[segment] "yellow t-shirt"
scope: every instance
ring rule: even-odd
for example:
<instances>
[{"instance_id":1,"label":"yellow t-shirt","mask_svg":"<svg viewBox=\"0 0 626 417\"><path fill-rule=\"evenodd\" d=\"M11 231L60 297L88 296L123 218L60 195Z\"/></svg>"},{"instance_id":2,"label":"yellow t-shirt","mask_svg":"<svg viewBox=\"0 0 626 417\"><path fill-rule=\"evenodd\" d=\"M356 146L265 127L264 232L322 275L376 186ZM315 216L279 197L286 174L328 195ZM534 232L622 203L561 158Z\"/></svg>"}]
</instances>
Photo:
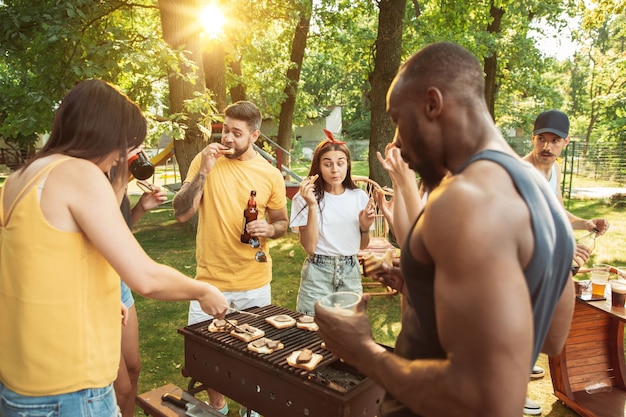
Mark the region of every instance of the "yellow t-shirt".
<instances>
[{"instance_id":1,"label":"yellow t-shirt","mask_svg":"<svg viewBox=\"0 0 626 417\"><path fill-rule=\"evenodd\" d=\"M220 157L207 176L199 209L199 220L196 241L196 256L197 262L196 279L211 283L222 291L244 291L259 288L272 281L272 260L265 239L261 239L262 248L267 256L267 263L256 262L255 257L257 250L240 241L244 222L243 212L246 207L251 190L256 190L256 200L259 219L265 218L267 208L275 210L284 208L286 204L286 192L284 180L279 170L270 164L257 153L255 157L247 161L231 160L225 157ZM197 173L201 162L201 155L199 154L193 159L185 181L191 182Z\"/></svg>"},{"instance_id":2,"label":"yellow t-shirt","mask_svg":"<svg viewBox=\"0 0 626 417\"><path fill-rule=\"evenodd\" d=\"M99 388L109 385L116 377L120 356L121 331L119 278L109 264L95 249L84 234L64 232L51 226L41 212L38 191L39 180L7 214L2 211L3 190L0 190L0 380L10 389L22 395L38 396L64 394L87 388Z\"/></svg>"}]
</instances>

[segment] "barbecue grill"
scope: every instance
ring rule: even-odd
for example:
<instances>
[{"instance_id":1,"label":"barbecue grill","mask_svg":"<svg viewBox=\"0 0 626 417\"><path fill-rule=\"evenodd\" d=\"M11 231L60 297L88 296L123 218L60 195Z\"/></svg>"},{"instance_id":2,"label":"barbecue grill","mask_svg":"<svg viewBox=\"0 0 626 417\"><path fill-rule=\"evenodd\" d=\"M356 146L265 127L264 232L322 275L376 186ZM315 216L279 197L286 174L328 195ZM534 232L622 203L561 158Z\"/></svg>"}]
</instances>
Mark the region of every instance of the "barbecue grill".
<instances>
[{"instance_id":1,"label":"barbecue grill","mask_svg":"<svg viewBox=\"0 0 626 417\"><path fill-rule=\"evenodd\" d=\"M188 326L178 330L184 337L185 361L183 375L214 389L267 417L361 417L376 416L384 394L383 388L361 374L353 367L343 362L321 346L321 340L315 332L292 327L285 329L276 329L264 319L282 313L297 319L302 314L276 306L248 308L247 312L257 314L258 317L243 313L227 314L228 319L237 320L239 324L247 323L265 331L265 337L283 342L285 348L270 354L261 354L247 350L247 343L239 340L227 333L213 333L208 331L208 321ZM292 352L309 348L315 353L322 355L323 359L312 372L287 365L286 359Z\"/></svg>"}]
</instances>

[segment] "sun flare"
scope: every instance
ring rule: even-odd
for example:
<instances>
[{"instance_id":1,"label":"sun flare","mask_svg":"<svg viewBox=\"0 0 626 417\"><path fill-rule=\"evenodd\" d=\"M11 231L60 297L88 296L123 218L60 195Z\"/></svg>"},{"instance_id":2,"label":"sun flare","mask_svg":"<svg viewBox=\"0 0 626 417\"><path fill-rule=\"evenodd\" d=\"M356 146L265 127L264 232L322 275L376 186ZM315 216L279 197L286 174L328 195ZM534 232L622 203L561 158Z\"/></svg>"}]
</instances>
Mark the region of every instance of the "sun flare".
<instances>
[{"instance_id":1,"label":"sun flare","mask_svg":"<svg viewBox=\"0 0 626 417\"><path fill-rule=\"evenodd\" d=\"M201 10L199 18L204 28L204 34L207 36L212 38L220 36L223 32L223 28L225 24L225 18L220 8L213 4L209 4Z\"/></svg>"}]
</instances>

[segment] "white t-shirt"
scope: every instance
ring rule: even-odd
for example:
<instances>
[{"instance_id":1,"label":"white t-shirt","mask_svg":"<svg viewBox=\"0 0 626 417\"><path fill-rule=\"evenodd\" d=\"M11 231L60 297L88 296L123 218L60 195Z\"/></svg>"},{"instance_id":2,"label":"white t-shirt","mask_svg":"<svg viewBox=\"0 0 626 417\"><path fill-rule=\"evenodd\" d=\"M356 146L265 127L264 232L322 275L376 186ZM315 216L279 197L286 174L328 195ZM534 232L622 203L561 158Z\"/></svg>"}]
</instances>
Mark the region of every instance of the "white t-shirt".
<instances>
[{"instance_id":1,"label":"white t-shirt","mask_svg":"<svg viewBox=\"0 0 626 417\"><path fill-rule=\"evenodd\" d=\"M369 199L366 193L360 189L346 189L344 193L340 195L325 193L318 207L319 231L319 236L315 254L330 256L349 256L356 255L359 251L361 238L358 218L359 212L365 208ZM292 200L290 225L293 231L297 231L297 227L306 225L308 221L308 205L298 192Z\"/></svg>"}]
</instances>

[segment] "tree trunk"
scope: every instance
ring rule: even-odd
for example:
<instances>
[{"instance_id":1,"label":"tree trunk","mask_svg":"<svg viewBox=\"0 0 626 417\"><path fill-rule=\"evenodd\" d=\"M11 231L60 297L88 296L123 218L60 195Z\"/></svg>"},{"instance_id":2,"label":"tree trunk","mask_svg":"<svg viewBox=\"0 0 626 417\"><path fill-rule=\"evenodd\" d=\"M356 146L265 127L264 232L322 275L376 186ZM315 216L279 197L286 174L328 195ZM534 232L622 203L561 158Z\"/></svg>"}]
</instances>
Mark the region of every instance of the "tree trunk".
<instances>
[{"instance_id":1,"label":"tree trunk","mask_svg":"<svg viewBox=\"0 0 626 417\"><path fill-rule=\"evenodd\" d=\"M312 4L312 0L309 0L305 8L300 11L300 18L295 30L291 49L290 64L286 74L287 81L284 91L286 98L281 104L281 108L279 118L278 135L277 140L278 145L290 152L291 147L292 131L296 99L302 64L305 52L310 23ZM290 161L286 154L283 160L283 165L290 166Z\"/></svg>"},{"instance_id":2,"label":"tree trunk","mask_svg":"<svg viewBox=\"0 0 626 417\"><path fill-rule=\"evenodd\" d=\"M237 78L239 81L238 83L230 88L230 93L232 102L235 102L243 100L247 100L246 92L244 84L241 82L242 76L241 63L241 59L235 61L234 60L229 63L229 66L232 72Z\"/></svg>"},{"instance_id":3,"label":"tree trunk","mask_svg":"<svg viewBox=\"0 0 626 417\"><path fill-rule=\"evenodd\" d=\"M214 100L218 111L223 111L227 105L225 68L225 54L223 44L220 40L211 40L203 55L203 66L205 77L206 88L211 91L213 100Z\"/></svg>"},{"instance_id":4,"label":"tree trunk","mask_svg":"<svg viewBox=\"0 0 626 417\"><path fill-rule=\"evenodd\" d=\"M371 129L368 160L369 166L370 178L382 185L392 185L388 175L377 159L376 154L377 150L384 154L384 150L387 144L393 140L395 129L386 112L386 94L401 64L403 19L407 2L400 0L379 0L379 12L378 31L374 54L374 70L369 77L371 88L369 96L371 108Z\"/></svg>"},{"instance_id":5,"label":"tree trunk","mask_svg":"<svg viewBox=\"0 0 626 417\"><path fill-rule=\"evenodd\" d=\"M187 58L198 65L197 69L187 65L181 65L180 72L186 75L192 74L197 71L197 80L194 85L173 71L168 74L170 114L182 113L184 100L193 98L194 92L205 93L204 77L202 69L202 48L197 31L189 30L192 25L189 21L190 17L189 10L198 10L197 0L159 0L159 6L164 40L174 49L183 48L187 51ZM178 163L182 181L186 177L189 166L193 157L205 147L204 139L197 126L198 115L189 114L187 119L188 127L184 140L175 140L174 145L176 159Z\"/></svg>"},{"instance_id":6,"label":"tree trunk","mask_svg":"<svg viewBox=\"0 0 626 417\"><path fill-rule=\"evenodd\" d=\"M497 78L497 51L495 47L491 56L484 58L484 71L486 75L485 82L485 97L489 111L493 119L495 120L495 97L498 89ZM501 24L502 18L505 12L504 9L495 6L493 0L490 1L490 14L493 20L487 27L487 33L497 35L501 32Z\"/></svg>"}]
</instances>

